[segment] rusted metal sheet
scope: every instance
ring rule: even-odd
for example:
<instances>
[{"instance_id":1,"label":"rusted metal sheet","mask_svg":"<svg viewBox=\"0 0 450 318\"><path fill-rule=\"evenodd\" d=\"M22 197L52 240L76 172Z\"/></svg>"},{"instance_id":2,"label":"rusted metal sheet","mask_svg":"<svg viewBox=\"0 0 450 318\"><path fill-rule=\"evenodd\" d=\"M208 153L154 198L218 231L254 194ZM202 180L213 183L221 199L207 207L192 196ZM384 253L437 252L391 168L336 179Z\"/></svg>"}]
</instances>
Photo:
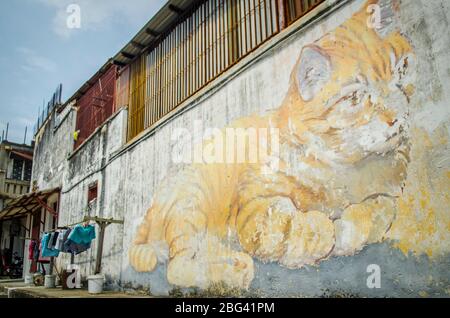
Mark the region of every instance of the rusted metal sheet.
<instances>
[{"instance_id":1,"label":"rusted metal sheet","mask_svg":"<svg viewBox=\"0 0 450 318\"><path fill-rule=\"evenodd\" d=\"M78 99L77 104L78 108L76 124L76 129L78 132L78 137L73 148L78 148L93 132L113 114L116 83L117 67L112 64L106 72L94 80L95 81L91 87Z\"/></svg>"}]
</instances>

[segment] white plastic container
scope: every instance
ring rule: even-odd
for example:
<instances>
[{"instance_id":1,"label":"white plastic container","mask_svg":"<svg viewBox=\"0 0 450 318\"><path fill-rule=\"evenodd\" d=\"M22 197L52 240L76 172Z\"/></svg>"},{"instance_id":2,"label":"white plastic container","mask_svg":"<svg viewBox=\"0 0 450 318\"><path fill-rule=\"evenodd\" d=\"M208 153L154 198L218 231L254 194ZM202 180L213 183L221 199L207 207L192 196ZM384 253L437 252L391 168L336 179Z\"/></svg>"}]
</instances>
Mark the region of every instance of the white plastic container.
<instances>
[{"instance_id":1,"label":"white plastic container","mask_svg":"<svg viewBox=\"0 0 450 318\"><path fill-rule=\"evenodd\" d=\"M100 275L95 275L89 276L87 277L88 283L88 292L91 294L99 294L103 292L103 288L105 279L104 276L99 274Z\"/></svg>"},{"instance_id":2,"label":"white plastic container","mask_svg":"<svg viewBox=\"0 0 450 318\"><path fill-rule=\"evenodd\" d=\"M33 285L33 276L29 274L27 274L26 276L25 274L24 280L25 284L29 285Z\"/></svg>"},{"instance_id":3,"label":"white plastic container","mask_svg":"<svg viewBox=\"0 0 450 318\"><path fill-rule=\"evenodd\" d=\"M44 287L47 288L55 288L56 286L56 275L45 275L44 283Z\"/></svg>"}]
</instances>

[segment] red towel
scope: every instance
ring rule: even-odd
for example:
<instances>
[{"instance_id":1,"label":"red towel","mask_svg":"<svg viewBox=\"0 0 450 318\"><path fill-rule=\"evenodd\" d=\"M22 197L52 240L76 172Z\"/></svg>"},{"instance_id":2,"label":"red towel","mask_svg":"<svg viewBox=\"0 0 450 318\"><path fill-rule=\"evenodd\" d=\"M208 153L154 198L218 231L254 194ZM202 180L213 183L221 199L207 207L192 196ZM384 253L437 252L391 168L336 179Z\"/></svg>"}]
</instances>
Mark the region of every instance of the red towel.
<instances>
[{"instance_id":1,"label":"red towel","mask_svg":"<svg viewBox=\"0 0 450 318\"><path fill-rule=\"evenodd\" d=\"M29 260L33 260L34 250L36 243L36 241L32 240L29 245L29 254L28 256Z\"/></svg>"}]
</instances>

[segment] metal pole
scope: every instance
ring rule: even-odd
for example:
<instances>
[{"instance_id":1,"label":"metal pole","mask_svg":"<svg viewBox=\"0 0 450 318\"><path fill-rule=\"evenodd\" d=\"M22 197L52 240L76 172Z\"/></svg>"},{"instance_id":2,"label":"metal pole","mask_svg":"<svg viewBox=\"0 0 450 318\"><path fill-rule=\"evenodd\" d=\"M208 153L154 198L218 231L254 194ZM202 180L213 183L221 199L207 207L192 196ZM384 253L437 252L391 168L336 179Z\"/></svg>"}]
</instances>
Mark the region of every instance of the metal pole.
<instances>
[{"instance_id":1,"label":"metal pole","mask_svg":"<svg viewBox=\"0 0 450 318\"><path fill-rule=\"evenodd\" d=\"M26 125L25 131L24 140L23 144L26 144L27 131L27 127Z\"/></svg>"}]
</instances>

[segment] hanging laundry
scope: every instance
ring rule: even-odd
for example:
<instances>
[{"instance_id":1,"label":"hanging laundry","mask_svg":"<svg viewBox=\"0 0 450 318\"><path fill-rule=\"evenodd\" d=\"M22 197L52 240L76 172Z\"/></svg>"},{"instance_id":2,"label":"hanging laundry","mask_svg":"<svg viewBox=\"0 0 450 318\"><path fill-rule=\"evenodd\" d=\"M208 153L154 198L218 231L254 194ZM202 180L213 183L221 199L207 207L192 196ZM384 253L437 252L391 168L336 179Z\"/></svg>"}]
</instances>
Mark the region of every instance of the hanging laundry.
<instances>
[{"instance_id":1,"label":"hanging laundry","mask_svg":"<svg viewBox=\"0 0 450 318\"><path fill-rule=\"evenodd\" d=\"M95 232L95 227L92 225L83 226L81 225L76 225L68 237L68 239L78 244L87 244L91 242L96 237Z\"/></svg>"},{"instance_id":2,"label":"hanging laundry","mask_svg":"<svg viewBox=\"0 0 450 318\"><path fill-rule=\"evenodd\" d=\"M53 237L52 239L52 243L51 245L53 249L56 249L56 245L57 239L60 233L59 232L55 232Z\"/></svg>"},{"instance_id":3,"label":"hanging laundry","mask_svg":"<svg viewBox=\"0 0 450 318\"><path fill-rule=\"evenodd\" d=\"M62 251L63 250L63 246L65 235L65 233L68 231L64 229L65 230L60 231L60 232L57 238L55 245L55 249Z\"/></svg>"},{"instance_id":4,"label":"hanging laundry","mask_svg":"<svg viewBox=\"0 0 450 318\"><path fill-rule=\"evenodd\" d=\"M52 234L45 233L43 236L41 244L41 253L42 257L57 257L59 254L59 250L49 249L48 246L49 241L52 236L50 235Z\"/></svg>"},{"instance_id":5,"label":"hanging laundry","mask_svg":"<svg viewBox=\"0 0 450 318\"><path fill-rule=\"evenodd\" d=\"M40 242L39 240L35 242L36 244L34 245L33 256L33 260L36 261L39 259L40 251Z\"/></svg>"},{"instance_id":6,"label":"hanging laundry","mask_svg":"<svg viewBox=\"0 0 450 318\"><path fill-rule=\"evenodd\" d=\"M64 250L65 252L77 255L88 250L91 246L91 244L90 243L84 244L85 243L80 244L76 243L75 242L71 240L67 240L64 244Z\"/></svg>"},{"instance_id":7,"label":"hanging laundry","mask_svg":"<svg viewBox=\"0 0 450 318\"><path fill-rule=\"evenodd\" d=\"M52 249L53 247L52 245L54 236L55 234L55 232L51 232L53 233L49 233L49 236L47 246L48 249Z\"/></svg>"},{"instance_id":8,"label":"hanging laundry","mask_svg":"<svg viewBox=\"0 0 450 318\"><path fill-rule=\"evenodd\" d=\"M86 226L78 225L70 231L67 237L67 241L66 239L62 250L65 252L70 253L77 255L87 250L91 247L91 241L96 238L95 231L95 226L91 225Z\"/></svg>"},{"instance_id":9,"label":"hanging laundry","mask_svg":"<svg viewBox=\"0 0 450 318\"><path fill-rule=\"evenodd\" d=\"M70 228L66 230L63 236L63 245L61 249L60 250L65 253L71 253L70 249L68 247L69 242L68 241L68 237L70 234L72 230Z\"/></svg>"}]
</instances>

